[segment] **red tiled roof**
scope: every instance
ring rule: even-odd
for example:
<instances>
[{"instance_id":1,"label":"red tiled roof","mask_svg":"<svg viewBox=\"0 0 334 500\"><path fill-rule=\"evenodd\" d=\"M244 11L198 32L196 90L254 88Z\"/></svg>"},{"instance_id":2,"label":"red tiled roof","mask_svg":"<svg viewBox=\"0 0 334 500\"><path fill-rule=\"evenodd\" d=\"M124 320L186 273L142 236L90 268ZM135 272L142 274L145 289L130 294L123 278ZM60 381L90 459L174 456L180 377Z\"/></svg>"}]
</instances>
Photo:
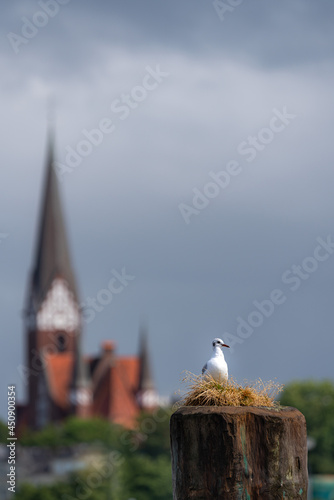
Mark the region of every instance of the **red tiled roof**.
<instances>
[{"instance_id":1,"label":"red tiled roof","mask_svg":"<svg viewBox=\"0 0 334 500\"><path fill-rule=\"evenodd\" d=\"M50 391L50 396L56 405L64 409L68 407L69 403L69 389L73 368L74 357L72 352L65 352L67 353L55 354L49 354L45 359L45 367L47 383Z\"/></svg>"},{"instance_id":2,"label":"red tiled roof","mask_svg":"<svg viewBox=\"0 0 334 500\"><path fill-rule=\"evenodd\" d=\"M98 377L93 377L93 411L94 415L109 418L109 412L110 390L110 374L111 366L102 366L102 367L97 364L96 370L103 373L98 373ZM99 368L103 368L103 370L99 370ZM101 365L101 359L100 362Z\"/></svg>"},{"instance_id":3,"label":"red tiled roof","mask_svg":"<svg viewBox=\"0 0 334 500\"><path fill-rule=\"evenodd\" d=\"M128 427L133 427L139 412L139 408L136 399L136 392L138 388L139 374L139 357L121 357L117 358L115 366L111 369L111 397L109 410L112 421Z\"/></svg>"},{"instance_id":4,"label":"red tiled roof","mask_svg":"<svg viewBox=\"0 0 334 500\"><path fill-rule=\"evenodd\" d=\"M108 367L95 388L94 401L94 413L97 415L102 415L114 422L130 428L134 426L139 409L136 399L136 392L138 388L139 372L139 357L116 357L113 364Z\"/></svg>"},{"instance_id":5,"label":"red tiled roof","mask_svg":"<svg viewBox=\"0 0 334 500\"><path fill-rule=\"evenodd\" d=\"M131 428L135 425L135 422L140 410L136 398L136 392L138 388L140 361L138 357L116 357L113 364L105 368L103 373L94 389L94 403L93 414L103 416L118 424ZM73 370L74 357L72 352L57 354L50 354L45 359L45 368L47 383L50 391L50 395L55 404L61 408L66 410L69 406L69 387Z\"/></svg>"}]
</instances>

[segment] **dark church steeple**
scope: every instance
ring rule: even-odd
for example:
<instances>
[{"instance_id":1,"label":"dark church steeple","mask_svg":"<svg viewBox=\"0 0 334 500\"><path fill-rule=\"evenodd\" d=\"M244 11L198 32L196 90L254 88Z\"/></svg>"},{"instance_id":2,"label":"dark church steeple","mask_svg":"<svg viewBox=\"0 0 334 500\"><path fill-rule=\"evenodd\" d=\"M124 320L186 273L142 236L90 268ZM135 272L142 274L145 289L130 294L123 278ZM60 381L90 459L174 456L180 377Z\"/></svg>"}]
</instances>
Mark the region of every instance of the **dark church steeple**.
<instances>
[{"instance_id":1,"label":"dark church steeple","mask_svg":"<svg viewBox=\"0 0 334 500\"><path fill-rule=\"evenodd\" d=\"M150 360L148 346L148 335L146 326L142 325L140 331L139 360L139 378L138 395L137 397L139 405L142 408L148 409L154 407L158 404L158 397L152 377Z\"/></svg>"},{"instance_id":2,"label":"dark church steeple","mask_svg":"<svg viewBox=\"0 0 334 500\"><path fill-rule=\"evenodd\" d=\"M54 157L54 144L53 133L49 131L47 158L42 204L41 208L36 250L31 287L31 292L35 301L38 303L44 298L55 276L62 276L66 281L70 290L77 300L76 284L72 267L66 230L62 209L57 176L53 167Z\"/></svg>"},{"instance_id":3,"label":"dark church steeple","mask_svg":"<svg viewBox=\"0 0 334 500\"><path fill-rule=\"evenodd\" d=\"M92 403L92 382L88 372L88 367L84 360L82 353L81 338L79 338L75 348L73 367L72 378L69 388L69 397L71 410L71 413L81 417L87 417L91 415Z\"/></svg>"}]
</instances>

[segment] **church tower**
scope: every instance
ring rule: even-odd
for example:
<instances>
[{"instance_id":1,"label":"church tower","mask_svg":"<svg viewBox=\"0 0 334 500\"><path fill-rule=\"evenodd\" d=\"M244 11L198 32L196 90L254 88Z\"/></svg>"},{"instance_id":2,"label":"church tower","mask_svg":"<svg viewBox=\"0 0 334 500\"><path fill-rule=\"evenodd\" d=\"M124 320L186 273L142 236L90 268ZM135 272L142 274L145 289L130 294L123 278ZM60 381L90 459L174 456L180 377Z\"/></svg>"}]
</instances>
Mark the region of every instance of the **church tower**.
<instances>
[{"instance_id":1,"label":"church tower","mask_svg":"<svg viewBox=\"0 0 334 500\"><path fill-rule=\"evenodd\" d=\"M27 366L28 408L27 421L30 428L41 428L47 423L61 416L62 411L56 405L52 397L52 384L48 372L49 365L57 358L58 370L61 371L61 365L66 366L74 363L76 354L81 352L79 347L81 340L81 322L76 284L71 262L56 173L53 167L54 156L53 147L53 138L49 132L46 169L36 248L31 277L29 282L25 322L27 345Z\"/></svg>"},{"instance_id":2,"label":"church tower","mask_svg":"<svg viewBox=\"0 0 334 500\"><path fill-rule=\"evenodd\" d=\"M69 394L70 410L71 414L84 418L92 416L93 393L92 392L92 382L88 372L88 367L83 358L81 350L81 344L80 340L76 344L76 350L74 354L74 359L72 375L69 390Z\"/></svg>"},{"instance_id":3,"label":"church tower","mask_svg":"<svg viewBox=\"0 0 334 500\"><path fill-rule=\"evenodd\" d=\"M142 326L140 330L139 361L139 381L137 393L137 400L141 410L149 410L157 407L159 403L159 399L153 380L151 370L149 353L148 346L148 336L146 327Z\"/></svg>"}]
</instances>

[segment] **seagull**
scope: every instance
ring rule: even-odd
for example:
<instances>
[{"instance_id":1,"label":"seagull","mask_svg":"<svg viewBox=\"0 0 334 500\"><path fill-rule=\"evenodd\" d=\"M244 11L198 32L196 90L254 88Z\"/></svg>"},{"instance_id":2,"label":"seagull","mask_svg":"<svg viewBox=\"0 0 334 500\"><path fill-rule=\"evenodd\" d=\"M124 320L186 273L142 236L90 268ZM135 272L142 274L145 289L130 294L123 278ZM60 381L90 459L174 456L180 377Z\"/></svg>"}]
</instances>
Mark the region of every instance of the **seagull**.
<instances>
[{"instance_id":1,"label":"seagull","mask_svg":"<svg viewBox=\"0 0 334 500\"><path fill-rule=\"evenodd\" d=\"M214 353L212 357L207 361L202 370L202 374L210 374L215 380L220 382L228 380L228 369L227 364L224 357L223 351L223 347L230 347L219 338L214 338L212 342L213 349Z\"/></svg>"}]
</instances>

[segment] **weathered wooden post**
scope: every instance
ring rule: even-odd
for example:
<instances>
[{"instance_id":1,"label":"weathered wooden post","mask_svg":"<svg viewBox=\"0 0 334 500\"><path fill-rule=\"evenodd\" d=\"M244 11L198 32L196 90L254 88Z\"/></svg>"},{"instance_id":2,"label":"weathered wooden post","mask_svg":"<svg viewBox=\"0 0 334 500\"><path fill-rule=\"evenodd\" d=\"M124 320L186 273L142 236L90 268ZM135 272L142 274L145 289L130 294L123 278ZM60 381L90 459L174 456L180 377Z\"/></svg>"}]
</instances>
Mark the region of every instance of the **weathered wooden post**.
<instances>
[{"instance_id":1,"label":"weathered wooden post","mask_svg":"<svg viewBox=\"0 0 334 500\"><path fill-rule=\"evenodd\" d=\"M178 409L172 416L170 424L173 480L173 500L189 500L196 499L207 500L263 500L293 499L306 500L308 480L307 465L306 424L304 416L297 410L291 407L279 408L212 406L193 407L185 406Z\"/></svg>"}]
</instances>

